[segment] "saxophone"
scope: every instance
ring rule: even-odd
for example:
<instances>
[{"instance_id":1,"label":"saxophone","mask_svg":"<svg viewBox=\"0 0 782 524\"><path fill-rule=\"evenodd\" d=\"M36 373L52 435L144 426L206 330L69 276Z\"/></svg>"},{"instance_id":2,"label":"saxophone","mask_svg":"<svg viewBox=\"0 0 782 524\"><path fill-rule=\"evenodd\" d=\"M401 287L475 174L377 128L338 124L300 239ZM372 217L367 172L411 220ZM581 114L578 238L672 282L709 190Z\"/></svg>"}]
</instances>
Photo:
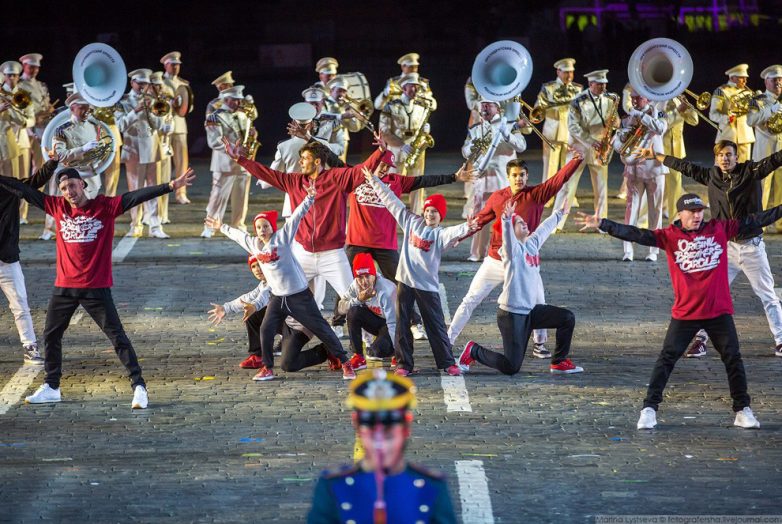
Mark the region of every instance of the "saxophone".
<instances>
[{"instance_id":1,"label":"saxophone","mask_svg":"<svg viewBox=\"0 0 782 524\"><path fill-rule=\"evenodd\" d=\"M612 141L617 129L614 123L617 117L619 102L619 98L616 94L606 95L612 98L611 106L605 121L605 125L601 139L598 145L596 154L598 162L605 167L609 164L614 152L612 145Z\"/></svg>"},{"instance_id":2,"label":"saxophone","mask_svg":"<svg viewBox=\"0 0 782 524\"><path fill-rule=\"evenodd\" d=\"M425 106L426 110L422 121L413 139L410 144L413 150L403 161L405 172L411 170L415 165L425 149L433 147L435 142L431 134L424 131L432 112L432 104L424 98L416 98L413 103Z\"/></svg>"}]
</instances>

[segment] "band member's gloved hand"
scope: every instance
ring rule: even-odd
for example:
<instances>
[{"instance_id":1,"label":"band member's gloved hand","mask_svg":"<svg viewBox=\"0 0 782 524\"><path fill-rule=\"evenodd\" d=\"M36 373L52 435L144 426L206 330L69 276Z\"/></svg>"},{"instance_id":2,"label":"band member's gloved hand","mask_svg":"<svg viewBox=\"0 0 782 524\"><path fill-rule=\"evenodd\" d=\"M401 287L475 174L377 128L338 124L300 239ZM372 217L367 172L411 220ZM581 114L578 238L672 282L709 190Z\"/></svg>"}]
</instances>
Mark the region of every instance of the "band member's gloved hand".
<instances>
[{"instance_id":1,"label":"band member's gloved hand","mask_svg":"<svg viewBox=\"0 0 782 524\"><path fill-rule=\"evenodd\" d=\"M401 152L407 155L411 154L413 151L413 149L411 145L409 144L404 144L401 148Z\"/></svg>"},{"instance_id":2,"label":"band member's gloved hand","mask_svg":"<svg viewBox=\"0 0 782 524\"><path fill-rule=\"evenodd\" d=\"M426 133L430 133L430 125L429 123L425 123L423 127L423 132Z\"/></svg>"},{"instance_id":3,"label":"band member's gloved hand","mask_svg":"<svg viewBox=\"0 0 782 524\"><path fill-rule=\"evenodd\" d=\"M93 140L93 141L88 142L81 147L83 153L84 152L88 152L96 148L100 145L101 142L97 140Z\"/></svg>"}]
</instances>

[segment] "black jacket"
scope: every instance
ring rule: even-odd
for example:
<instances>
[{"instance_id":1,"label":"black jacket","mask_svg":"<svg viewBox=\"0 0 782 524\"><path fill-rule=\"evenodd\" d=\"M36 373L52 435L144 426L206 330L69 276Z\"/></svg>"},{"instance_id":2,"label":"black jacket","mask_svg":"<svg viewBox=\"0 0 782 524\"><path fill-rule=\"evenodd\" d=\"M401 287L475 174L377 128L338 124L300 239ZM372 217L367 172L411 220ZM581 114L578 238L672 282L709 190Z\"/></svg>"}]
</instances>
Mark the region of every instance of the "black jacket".
<instances>
[{"instance_id":1,"label":"black jacket","mask_svg":"<svg viewBox=\"0 0 782 524\"><path fill-rule=\"evenodd\" d=\"M0 187L0 262L9 263L19 262L19 239L20 229L19 222L20 218L19 214L20 198L15 194ZM58 161L50 160L43 165L37 172L30 177L21 181L32 188L40 188L48 182L58 165Z\"/></svg>"},{"instance_id":2,"label":"black jacket","mask_svg":"<svg viewBox=\"0 0 782 524\"><path fill-rule=\"evenodd\" d=\"M782 165L782 150L758 162L752 161L737 164L731 173L723 173L718 166L702 167L672 156L666 156L663 163L668 167L678 171L699 183L707 186L710 210L713 218L722 219L742 219L751 214L762 211L762 180ZM755 237L762 234L762 228L758 227L740 233L734 240L742 240Z\"/></svg>"}]
</instances>

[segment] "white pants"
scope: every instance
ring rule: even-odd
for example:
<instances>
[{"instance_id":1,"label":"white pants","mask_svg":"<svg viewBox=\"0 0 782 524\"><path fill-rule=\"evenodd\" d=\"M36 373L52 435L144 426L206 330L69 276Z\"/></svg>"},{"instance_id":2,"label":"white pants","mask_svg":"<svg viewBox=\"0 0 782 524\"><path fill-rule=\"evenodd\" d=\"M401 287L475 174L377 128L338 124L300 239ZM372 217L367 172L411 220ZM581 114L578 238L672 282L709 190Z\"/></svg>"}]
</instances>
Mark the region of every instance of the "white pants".
<instances>
[{"instance_id":1,"label":"white pants","mask_svg":"<svg viewBox=\"0 0 782 524\"><path fill-rule=\"evenodd\" d=\"M9 303L22 344L26 346L36 343L36 337L28 304L24 276L19 262L7 263L0 261L0 286Z\"/></svg>"},{"instance_id":2,"label":"white pants","mask_svg":"<svg viewBox=\"0 0 782 524\"><path fill-rule=\"evenodd\" d=\"M590 165L588 165L592 182L594 203L594 212L601 218L607 218L607 188L608 182L607 178L608 174L607 166ZM553 209L559 210L564 209L566 202L571 206L574 202L579 181L585 165L583 162L576 170L573 175L557 194ZM564 214L557 228L559 230L563 229L568 215Z\"/></svg>"},{"instance_id":3,"label":"white pants","mask_svg":"<svg viewBox=\"0 0 782 524\"><path fill-rule=\"evenodd\" d=\"M172 169L172 160L170 156L163 154L162 158L159 162L158 173L158 184L168 183L171 181ZM162 224L170 223L168 212L169 208L169 194L167 193L157 198L160 218Z\"/></svg>"},{"instance_id":4,"label":"white pants","mask_svg":"<svg viewBox=\"0 0 782 524\"><path fill-rule=\"evenodd\" d=\"M315 253L307 252L298 242L294 241L292 247L293 254L301 266L308 282L318 276L322 277L340 296L344 295L353 279L351 267L344 249L336 249ZM316 302L321 305L323 297L315 296ZM325 295L325 285L321 292Z\"/></svg>"},{"instance_id":5,"label":"white pants","mask_svg":"<svg viewBox=\"0 0 782 524\"><path fill-rule=\"evenodd\" d=\"M247 214L250 183L250 177L237 170L229 173L213 172L212 186L206 210L207 216L222 220L230 198L232 210L230 226L244 229Z\"/></svg>"},{"instance_id":6,"label":"white pants","mask_svg":"<svg viewBox=\"0 0 782 524\"><path fill-rule=\"evenodd\" d=\"M126 161L127 180L128 190L133 191L143 187L154 186L158 184L158 172L159 162L142 164L135 161ZM147 218L150 228L159 227L161 223L158 208L157 199L151 199L143 203L143 216ZM142 214L139 213L138 206L134 206L130 211L131 219L131 228L142 227Z\"/></svg>"},{"instance_id":7,"label":"white pants","mask_svg":"<svg viewBox=\"0 0 782 524\"><path fill-rule=\"evenodd\" d=\"M635 178L626 178L628 195L626 201L625 224L637 227L639 220L639 214L643 211L642 207L644 192L646 197L649 229L660 229L662 225L662 210L665 181L665 175L661 174L656 177L647 179ZM633 255L633 243L625 241L623 245L625 255ZM650 254L657 254L660 249L656 247L650 247Z\"/></svg>"},{"instance_id":8,"label":"white pants","mask_svg":"<svg viewBox=\"0 0 782 524\"><path fill-rule=\"evenodd\" d=\"M483 261L475 275L465 296L456 311L448 329L449 340L452 346L470 318L475 309L498 285L502 285L504 281L504 272L502 262L491 257L487 256ZM543 343L547 342L547 333L546 329L534 330L534 343Z\"/></svg>"},{"instance_id":9,"label":"white pants","mask_svg":"<svg viewBox=\"0 0 782 524\"><path fill-rule=\"evenodd\" d=\"M187 138L187 133L180 133L178 134L172 134L170 137L171 148L173 152L173 157L174 171L172 175L173 178L177 178L183 174L189 166L189 160ZM176 190L176 195L186 196L187 192L186 186L183 186Z\"/></svg>"}]
</instances>

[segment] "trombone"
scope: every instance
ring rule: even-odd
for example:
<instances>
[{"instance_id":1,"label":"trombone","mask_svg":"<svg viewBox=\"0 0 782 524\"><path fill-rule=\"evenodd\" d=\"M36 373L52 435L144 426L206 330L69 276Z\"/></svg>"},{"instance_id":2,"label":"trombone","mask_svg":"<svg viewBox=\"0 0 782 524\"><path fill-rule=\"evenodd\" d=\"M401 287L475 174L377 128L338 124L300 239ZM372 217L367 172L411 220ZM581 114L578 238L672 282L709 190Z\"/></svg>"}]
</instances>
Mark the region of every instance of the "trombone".
<instances>
[{"instance_id":1,"label":"trombone","mask_svg":"<svg viewBox=\"0 0 782 524\"><path fill-rule=\"evenodd\" d=\"M684 92L696 99L696 103L693 105L684 94L675 97L694 110L698 114L701 119L710 125L719 132L720 130L719 126L704 114L701 110L709 106L711 101L712 96L709 92L704 92L698 95L686 88Z\"/></svg>"},{"instance_id":2,"label":"trombone","mask_svg":"<svg viewBox=\"0 0 782 524\"><path fill-rule=\"evenodd\" d=\"M529 118L530 126L533 132L544 142L553 150L554 146L542 133L534 124L542 121L543 119L544 112L543 108L534 108L522 99L517 97L513 100L519 102L530 112Z\"/></svg>"},{"instance_id":3,"label":"trombone","mask_svg":"<svg viewBox=\"0 0 782 524\"><path fill-rule=\"evenodd\" d=\"M343 100L356 115L356 119L360 121L361 128L367 127L374 135L375 131L375 128L370 119L370 118L374 111L374 104L368 99L361 99L361 100L353 98L347 95L344 95Z\"/></svg>"},{"instance_id":4,"label":"trombone","mask_svg":"<svg viewBox=\"0 0 782 524\"><path fill-rule=\"evenodd\" d=\"M32 102L31 94L27 91L22 89L17 89L15 92L10 94L0 93L0 101L9 103L15 110L25 110Z\"/></svg>"}]
</instances>

